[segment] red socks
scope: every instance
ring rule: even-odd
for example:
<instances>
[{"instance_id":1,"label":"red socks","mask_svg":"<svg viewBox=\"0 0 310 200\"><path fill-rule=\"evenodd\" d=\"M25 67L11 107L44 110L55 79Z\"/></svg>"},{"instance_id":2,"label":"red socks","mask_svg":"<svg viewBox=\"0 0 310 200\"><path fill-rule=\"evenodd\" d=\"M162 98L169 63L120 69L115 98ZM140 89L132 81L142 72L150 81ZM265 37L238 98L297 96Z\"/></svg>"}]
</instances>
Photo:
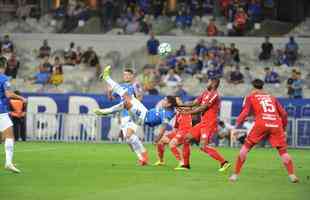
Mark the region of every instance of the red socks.
<instances>
[{"instance_id":1,"label":"red socks","mask_svg":"<svg viewBox=\"0 0 310 200\"><path fill-rule=\"evenodd\" d=\"M156 145L157 148L158 158L162 163L164 161L164 157L165 145L164 144L160 144L160 143Z\"/></svg>"},{"instance_id":2,"label":"red socks","mask_svg":"<svg viewBox=\"0 0 310 200\"><path fill-rule=\"evenodd\" d=\"M186 142L183 144L183 156L184 164L185 166L189 166L190 164L190 144Z\"/></svg>"},{"instance_id":3,"label":"red socks","mask_svg":"<svg viewBox=\"0 0 310 200\"><path fill-rule=\"evenodd\" d=\"M175 146L170 148L173 155L175 156L176 160L180 161L181 160L181 156L179 152L177 147Z\"/></svg>"},{"instance_id":4,"label":"red socks","mask_svg":"<svg viewBox=\"0 0 310 200\"><path fill-rule=\"evenodd\" d=\"M283 163L285 167L286 168L289 175L294 174L294 167L293 162L290 156L286 151L286 150L283 152L279 151L279 153L281 157Z\"/></svg>"},{"instance_id":5,"label":"red socks","mask_svg":"<svg viewBox=\"0 0 310 200\"><path fill-rule=\"evenodd\" d=\"M211 157L216 160L220 162L220 164L223 164L225 161L224 157L214 148L206 145L200 149L202 150L202 151L206 153Z\"/></svg>"}]
</instances>

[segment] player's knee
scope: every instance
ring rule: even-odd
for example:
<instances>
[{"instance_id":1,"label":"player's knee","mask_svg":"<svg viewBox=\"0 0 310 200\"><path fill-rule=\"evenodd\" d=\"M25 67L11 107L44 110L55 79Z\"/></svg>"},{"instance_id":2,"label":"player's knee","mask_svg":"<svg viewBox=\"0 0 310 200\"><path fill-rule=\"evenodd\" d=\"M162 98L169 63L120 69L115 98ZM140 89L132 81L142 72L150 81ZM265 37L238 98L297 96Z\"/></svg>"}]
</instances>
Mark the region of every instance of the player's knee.
<instances>
[{"instance_id":1,"label":"player's knee","mask_svg":"<svg viewBox=\"0 0 310 200\"><path fill-rule=\"evenodd\" d=\"M176 140L172 140L171 142L170 140L169 147L172 148L173 148L177 146L177 144Z\"/></svg>"},{"instance_id":2,"label":"player's knee","mask_svg":"<svg viewBox=\"0 0 310 200\"><path fill-rule=\"evenodd\" d=\"M289 154L287 153L285 153L281 155L282 162L286 164L288 164L291 160L291 158Z\"/></svg>"}]
</instances>

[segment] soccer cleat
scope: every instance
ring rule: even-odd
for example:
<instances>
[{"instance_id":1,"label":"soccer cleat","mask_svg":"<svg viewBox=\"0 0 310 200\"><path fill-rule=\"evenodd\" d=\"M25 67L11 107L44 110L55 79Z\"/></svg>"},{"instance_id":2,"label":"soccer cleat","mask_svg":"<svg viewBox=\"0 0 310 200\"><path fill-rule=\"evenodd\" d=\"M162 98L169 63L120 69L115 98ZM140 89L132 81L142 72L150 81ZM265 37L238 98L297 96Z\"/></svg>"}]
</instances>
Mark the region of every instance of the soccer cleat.
<instances>
[{"instance_id":1,"label":"soccer cleat","mask_svg":"<svg viewBox=\"0 0 310 200\"><path fill-rule=\"evenodd\" d=\"M106 109L94 109L93 112L94 113L99 116L105 116L113 113L110 112L112 111L110 111Z\"/></svg>"},{"instance_id":2,"label":"soccer cleat","mask_svg":"<svg viewBox=\"0 0 310 200\"><path fill-rule=\"evenodd\" d=\"M158 160L158 161L153 164L153 166L164 166L165 164L165 162L163 161Z\"/></svg>"},{"instance_id":3,"label":"soccer cleat","mask_svg":"<svg viewBox=\"0 0 310 200\"><path fill-rule=\"evenodd\" d=\"M9 165L5 165L5 169L6 169L12 172L16 173L20 173L22 172L18 169L12 164L7 164Z\"/></svg>"},{"instance_id":4,"label":"soccer cleat","mask_svg":"<svg viewBox=\"0 0 310 200\"><path fill-rule=\"evenodd\" d=\"M104 81L108 79L110 77L111 71L111 66L109 65L105 67L103 71L100 75L100 77L99 75L100 80Z\"/></svg>"},{"instance_id":5,"label":"soccer cleat","mask_svg":"<svg viewBox=\"0 0 310 200\"><path fill-rule=\"evenodd\" d=\"M190 169L190 166L182 165L184 164L179 164L178 166L174 168L174 170L181 171L185 171Z\"/></svg>"},{"instance_id":6,"label":"soccer cleat","mask_svg":"<svg viewBox=\"0 0 310 200\"><path fill-rule=\"evenodd\" d=\"M218 170L220 172L225 172L229 167L230 169L231 165L228 161L225 161Z\"/></svg>"},{"instance_id":7,"label":"soccer cleat","mask_svg":"<svg viewBox=\"0 0 310 200\"><path fill-rule=\"evenodd\" d=\"M289 178L292 183L298 183L299 181L298 177L294 174L290 174L292 175L289 175Z\"/></svg>"},{"instance_id":8,"label":"soccer cleat","mask_svg":"<svg viewBox=\"0 0 310 200\"><path fill-rule=\"evenodd\" d=\"M229 177L229 181L234 182L236 182L238 179L238 175L237 174L233 174Z\"/></svg>"},{"instance_id":9,"label":"soccer cleat","mask_svg":"<svg viewBox=\"0 0 310 200\"><path fill-rule=\"evenodd\" d=\"M148 162L144 160L138 160L138 164L141 166L145 166L148 165Z\"/></svg>"}]
</instances>

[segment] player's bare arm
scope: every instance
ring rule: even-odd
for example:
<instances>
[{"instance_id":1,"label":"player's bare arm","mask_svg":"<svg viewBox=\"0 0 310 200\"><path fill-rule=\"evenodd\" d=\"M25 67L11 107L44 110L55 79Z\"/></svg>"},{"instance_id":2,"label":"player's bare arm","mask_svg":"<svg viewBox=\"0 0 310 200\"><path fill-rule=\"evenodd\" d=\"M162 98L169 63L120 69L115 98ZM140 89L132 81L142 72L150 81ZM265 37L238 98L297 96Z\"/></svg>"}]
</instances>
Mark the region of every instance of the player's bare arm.
<instances>
[{"instance_id":1,"label":"player's bare arm","mask_svg":"<svg viewBox=\"0 0 310 200\"><path fill-rule=\"evenodd\" d=\"M18 99L22 101L26 102L26 99L23 97L14 93L14 92L10 90L6 90L5 93L5 94L7 98Z\"/></svg>"},{"instance_id":2,"label":"player's bare arm","mask_svg":"<svg viewBox=\"0 0 310 200\"><path fill-rule=\"evenodd\" d=\"M196 114L201 113L207 111L209 106L207 105L201 105L199 106L189 110L181 110L183 109L178 110L180 113L185 114Z\"/></svg>"}]
</instances>

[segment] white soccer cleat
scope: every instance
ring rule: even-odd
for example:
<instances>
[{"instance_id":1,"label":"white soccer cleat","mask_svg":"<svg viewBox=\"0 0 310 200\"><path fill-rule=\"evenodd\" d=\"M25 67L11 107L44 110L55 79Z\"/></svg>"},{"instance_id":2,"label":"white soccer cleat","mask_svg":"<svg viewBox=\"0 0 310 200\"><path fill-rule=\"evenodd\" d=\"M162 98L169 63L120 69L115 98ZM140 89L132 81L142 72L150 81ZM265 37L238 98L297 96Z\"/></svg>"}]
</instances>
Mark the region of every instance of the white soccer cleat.
<instances>
[{"instance_id":1,"label":"white soccer cleat","mask_svg":"<svg viewBox=\"0 0 310 200\"><path fill-rule=\"evenodd\" d=\"M94 113L99 116L105 116L113 113L109 110L105 109L94 109L93 112Z\"/></svg>"},{"instance_id":2,"label":"white soccer cleat","mask_svg":"<svg viewBox=\"0 0 310 200\"><path fill-rule=\"evenodd\" d=\"M292 175L289 175L289 180L293 183L298 183L299 181L298 177L294 174L290 174Z\"/></svg>"},{"instance_id":3,"label":"white soccer cleat","mask_svg":"<svg viewBox=\"0 0 310 200\"><path fill-rule=\"evenodd\" d=\"M234 182L236 182L238 179L238 175L237 174L233 174L229 177L229 181Z\"/></svg>"},{"instance_id":4,"label":"white soccer cleat","mask_svg":"<svg viewBox=\"0 0 310 200\"><path fill-rule=\"evenodd\" d=\"M5 165L5 169L15 173L20 173L22 172L18 169L12 164L7 164L9 165Z\"/></svg>"}]
</instances>

